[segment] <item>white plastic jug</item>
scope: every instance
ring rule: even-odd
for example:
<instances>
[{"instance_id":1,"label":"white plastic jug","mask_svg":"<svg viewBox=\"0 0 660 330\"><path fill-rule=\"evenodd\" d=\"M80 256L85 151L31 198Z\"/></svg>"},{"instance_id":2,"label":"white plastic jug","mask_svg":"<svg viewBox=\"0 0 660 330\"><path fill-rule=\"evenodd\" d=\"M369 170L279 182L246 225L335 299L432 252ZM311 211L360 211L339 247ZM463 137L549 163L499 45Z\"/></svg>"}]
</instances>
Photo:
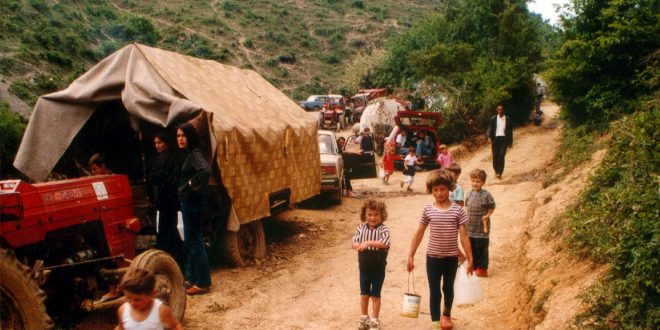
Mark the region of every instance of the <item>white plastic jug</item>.
<instances>
[{"instance_id":1,"label":"white plastic jug","mask_svg":"<svg viewBox=\"0 0 660 330\"><path fill-rule=\"evenodd\" d=\"M467 267L465 262L459 266L455 280L454 287L454 305L458 306L476 304L484 299L483 289L477 276L467 274Z\"/></svg>"}]
</instances>

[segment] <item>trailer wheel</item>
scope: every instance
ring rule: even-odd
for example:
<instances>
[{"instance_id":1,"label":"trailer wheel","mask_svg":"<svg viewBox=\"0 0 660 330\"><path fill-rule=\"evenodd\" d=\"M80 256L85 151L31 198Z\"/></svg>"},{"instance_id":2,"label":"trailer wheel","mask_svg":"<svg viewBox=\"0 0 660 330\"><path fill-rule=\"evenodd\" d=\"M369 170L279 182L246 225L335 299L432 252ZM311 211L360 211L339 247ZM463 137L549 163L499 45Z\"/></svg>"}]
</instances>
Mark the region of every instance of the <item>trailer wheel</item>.
<instances>
[{"instance_id":1,"label":"trailer wheel","mask_svg":"<svg viewBox=\"0 0 660 330\"><path fill-rule=\"evenodd\" d=\"M185 312L186 304L186 293L184 285L184 278L178 265L174 259L166 252L154 249L151 249L137 256L131 264L129 268L140 268L147 269L153 272L156 278L156 296L171 308L173 316L179 320L182 320Z\"/></svg>"},{"instance_id":2,"label":"trailer wheel","mask_svg":"<svg viewBox=\"0 0 660 330\"><path fill-rule=\"evenodd\" d=\"M30 272L29 268L18 261L11 250L0 249L0 273L2 277L2 281L0 281L0 329L49 329L53 328L53 323L46 311L44 303L46 296L45 292L40 289L35 279L29 276Z\"/></svg>"},{"instance_id":3,"label":"trailer wheel","mask_svg":"<svg viewBox=\"0 0 660 330\"><path fill-rule=\"evenodd\" d=\"M266 248L265 235L262 222L261 220L241 225L238 232L234 232L226 231L224 240L225 246L225 251L228 261L231 265L240 267L244 266L249 259L256 258L263 258L266 254Z\"/></svg>"}]
</instances>

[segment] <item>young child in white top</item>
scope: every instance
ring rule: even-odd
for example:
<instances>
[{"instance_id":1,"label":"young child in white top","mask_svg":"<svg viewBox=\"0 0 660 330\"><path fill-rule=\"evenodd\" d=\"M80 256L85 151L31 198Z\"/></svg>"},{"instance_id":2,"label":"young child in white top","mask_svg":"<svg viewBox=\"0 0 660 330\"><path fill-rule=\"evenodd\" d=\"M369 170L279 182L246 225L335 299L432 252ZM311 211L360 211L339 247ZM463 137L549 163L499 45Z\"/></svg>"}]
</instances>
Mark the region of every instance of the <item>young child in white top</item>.
<instances>
[{"instance_id":1,"label":"young child in white top","mask_svg":"<svg viewBox=\"0 0 660 330\"><path fill-rule=\"evenodd\" d=\"M404 176L400 183L401 188L403 188L404 184L407 185L407 191L412 191L411 187L414 181L415 171L415 166L423 164L421 160L417 158L416 153L416 147L412 146L408 147L409 153L405 158L403 163L404 167L403 174Z\"/></svg>"},{"instance_id":2,"label":"young child in white top","mask_svg":"<svg viewBox=\"0 0 660 330\"><path fill-rule=\"evenodd\" d=\"M171 309L156 298L155 283L155 275L150 271L145 269L133 268L127 271L122 280L120 287L123 290L126 302L120 306L117 312L119 323L114 330L119 330L148 329L152 330L159 329L168 329L183 330L183 328L173 315Z\"/></svg>"}]
</instances>

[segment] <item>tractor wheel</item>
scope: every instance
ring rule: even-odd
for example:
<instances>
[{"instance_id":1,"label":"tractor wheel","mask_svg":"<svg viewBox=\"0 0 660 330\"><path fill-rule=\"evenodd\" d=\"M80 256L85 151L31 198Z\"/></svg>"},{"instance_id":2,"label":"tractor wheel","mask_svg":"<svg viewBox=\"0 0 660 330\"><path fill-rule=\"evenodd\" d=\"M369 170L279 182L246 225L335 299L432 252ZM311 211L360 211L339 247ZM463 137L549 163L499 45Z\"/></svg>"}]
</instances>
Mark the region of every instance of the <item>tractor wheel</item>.
<instances>
[{"instance_id":1,"label":"tractor wheel","mask_svg":"<svg viewBox=\"0 0 660 330\"><path fill-rule=\"evenodd\" d=\"M234 232L226 231L224 240L225 246L225 254L229 263L234 266L240 267L244 266L249 259L256 258L263 258L266 254L266 249L265 234L261 220L241 225L238 232Z\"/></svg>"},{"instance_id":2,"label":"tractor wheel","mask_svg":"<svg viewBox=\"0 0 660 330\"><path fill-rule=\"evenodd\" d=\"M172 311L173 316L178 320L182 320L185 312L186 304L186 290L184 286L184 278L176 261L166 252L154 249L150 249L139 255L131 263L130 268L140 268L147 269L153 272L156 278L156 294L159 299L169 306Z\"/></svg>"},{"instance_id":3,"label":"tractor wheel","mask_svg":"<svg viewBox=\"0 0 660 330\"><path fill-rule=\"evenodd\" d=\"M53 328L53 323L46 311L44 303L46 296L45 292L41 290L34 279L28 275L31 273L29 268L18 261L11 250L0 249L0 273L2 277L0 284L0 329L49 329Z\"/></svg>"}]
</instances>

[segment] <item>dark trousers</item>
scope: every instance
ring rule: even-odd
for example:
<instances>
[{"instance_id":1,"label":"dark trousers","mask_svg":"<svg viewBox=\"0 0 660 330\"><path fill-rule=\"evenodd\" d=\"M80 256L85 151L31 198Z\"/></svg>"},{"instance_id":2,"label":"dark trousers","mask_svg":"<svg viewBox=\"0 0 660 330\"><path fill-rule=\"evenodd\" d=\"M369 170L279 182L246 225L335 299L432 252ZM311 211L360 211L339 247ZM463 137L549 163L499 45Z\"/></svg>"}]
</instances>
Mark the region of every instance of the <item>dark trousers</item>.
<instances>
[{"instance_id":1,"label":"dark trousers","mask_svg":"<svg viewBox=\"0 0 660 330\"><path fill-rule=\"evenodd\" d=\"M473 265L474 269L479 268L488 269L489 263L489 255L488 251L489 243L489 238L479 238L469 237L470 242L472 250L473 258Z\"/></svg>"},{"instance_id":2,"label":"dark trousers","mask_svg":"<svg viewBox=\"0 0 660 330\"><path fill-rule=\"evenodd\" d=\"M344 182L344 189L347 191L353 191L350 179L350 169L345 169L344 174L344 178L343 176Z\"/></svg>"},{"instance_id":3,"label":"dark trousers","mask_svg":"<svg viewBox=\"0 0 660 330\"><path fill-rule=\"evenodd\" d=\"M207 288L211 285L210 268L205 245L203 240L204 226L203 217L206 207L205 201L192 201L181 202L181 209L183 214L184 228L184 248L186 255L186 270L184 275L189 282L201 288Z\"/></svg>"},{"instance_id":4,"label":"dark trousers","mask_svg":"<svg viewBox=\"0 0 660 330\"><path fill-rule=\"evenodd\" d=\"M177 227L177 209L164 209L159 211L159 215L158 232L156 238L156 248L166 252L172 256L176 261L181 269L184 264L182 254L183 243L179 235Z\"/></svg>"},{"instance_id":5,"label":"dark trousers","mask_svg":"<svg viewBox=\"0 0 660 330\"><path fill-rule=\"evenodd\" d=\"M508 146L507 142L506 137L499 136L495 138L492 142L492 149L493 167L496 174L500 175L503 173L505 162L505 156Z\"/></svg>"},{"instance_id":6,"label":"dark trousers","mask_svg":"<svg viewBox=\"0 0 660 330\"><path fill-rule=\"evenodd\" d=\"M440 321L440 304L442 297L444 293L444 310L442 314L445 316L451 316L451 312L454 296L454 283L458 266L458 258L454 257L436 258L427 256L427 274L429 283L430 299L430 309L432 321ZM441 292L440 283L442 279L442 294Z\"/></svg>"}]
</instances>

